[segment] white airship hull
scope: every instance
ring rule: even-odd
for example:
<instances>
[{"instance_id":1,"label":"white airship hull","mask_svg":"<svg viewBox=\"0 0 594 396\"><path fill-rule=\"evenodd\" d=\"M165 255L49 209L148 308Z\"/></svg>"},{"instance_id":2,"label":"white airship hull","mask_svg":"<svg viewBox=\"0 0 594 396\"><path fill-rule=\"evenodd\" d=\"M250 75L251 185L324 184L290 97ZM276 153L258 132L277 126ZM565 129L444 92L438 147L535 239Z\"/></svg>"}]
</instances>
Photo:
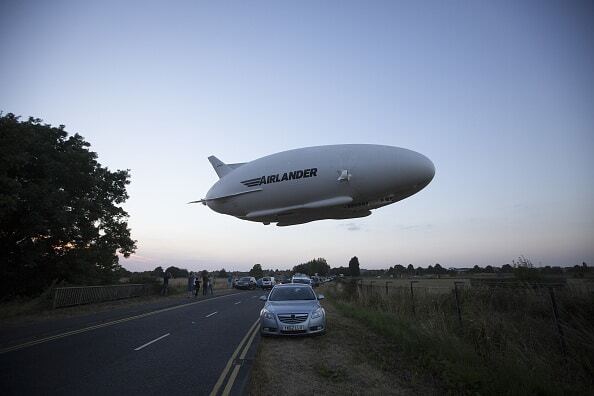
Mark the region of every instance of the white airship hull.
<instances>
[{"instance_id":1,"label":"white airship hull","mask_svg":"<svg viewBox=\"0 0 594 396\"><path fill-rule=\"evenodd\" d=\"M270 155L244 164L224 164L214 157L209 158L220 178L208 192L205 199L195 202L202 202L218 213L230 215L246 220L265 223L275 223L279 226L299 224L325 219L344 219L368 216L372 210L401 200L423 189L433 178L435 169L431 161L423 155L410 150L390 146L354 144L310 147L292 150Z\"/></svg>"}]
</instances>

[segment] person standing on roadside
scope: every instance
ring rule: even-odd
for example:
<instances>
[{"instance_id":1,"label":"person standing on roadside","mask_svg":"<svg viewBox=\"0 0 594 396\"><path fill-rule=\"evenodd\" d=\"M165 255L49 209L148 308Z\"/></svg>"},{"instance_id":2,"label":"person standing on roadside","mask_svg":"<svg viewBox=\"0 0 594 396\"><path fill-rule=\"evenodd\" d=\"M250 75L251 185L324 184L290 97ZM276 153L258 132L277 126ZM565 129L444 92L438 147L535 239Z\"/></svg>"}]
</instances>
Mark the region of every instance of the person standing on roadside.
<instances>
[{"instance_id":1,"label":"person standing on roadside","mask_svg":"<svg viewBox=\"0 0 594 396\"><path fill-rule=\"evenodd\" d=\"M188 287L187 292L188 290L188 296L186 297L190 298L193 294L195 285L195 277L196 279L194 272L190 272L188 278Z\"/></svg>"},{"instance_id":2,"label":"person standing on roadside","mask_svg":"<svg viewBox=\"0 0 594 396\"><path fill-rule=\"evenodd\" d=\"M209 284L208 286L209 292L212 296L213 294L213 290L214 278L212 277L209 278Z\"/></svg>"},{"instance_id":3,"label":"person standing on roadside","mask_svg":"<svg viewBox=\"0 0 594 396\"><path fill-rule=\"evenodd\" d=\"M200 279L198 275L196 275L195 280L195 284L194 297L196 298L198 295L200 288Z\"/></svg>"},{"instance_id":4,"label":"person standing on roadside","mask_svg":"<svg viewBox=\"0 0 594 396\"><path fill-rule=\"evenodd\" d=\"M231 288L232 286L232 276L230 273L227 277L227 280L228 288Z\"/></svg>"},{"instance_id":5,"label":"person standing on roadside","mask_svg":"<svg viewBox=\"0 0 594 396\"><path fill-rule=\"evenodd\" d=\"M204 271L202 276L203 284L203 295L205 296L207 295L208 287L208 279L206 271Z\"/></svg>"},{"instance_id":6,"label":"person standing on roadside","mask_svg":"<svg viewBox=\"0 0 594 396\"><path fill-rule=\"evenodd\" d=\"M167 296L169 287L168 286L169 279L171 278L171 275L169 271L165 271L163 274L163 284L161 292L162 295Z\"/></svg>"}]
</instances>

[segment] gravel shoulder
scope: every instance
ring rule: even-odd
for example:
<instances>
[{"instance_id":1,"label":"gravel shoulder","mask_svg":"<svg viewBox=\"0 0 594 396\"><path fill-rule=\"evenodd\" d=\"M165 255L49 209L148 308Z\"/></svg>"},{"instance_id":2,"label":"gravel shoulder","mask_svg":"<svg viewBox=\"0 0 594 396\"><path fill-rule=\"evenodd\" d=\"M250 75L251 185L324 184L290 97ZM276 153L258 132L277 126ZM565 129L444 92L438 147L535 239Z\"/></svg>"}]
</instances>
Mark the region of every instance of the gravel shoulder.
<instances>
[{"instance_id":1,"label":"gravel shoulder","mask_svg":"<svg viewBox=\"0 0 594 396\"><path fill-rule=\"evenodd\" d=\"M393 350L383 338L370 332L365 326L340 314L330 301L326 300L323 304L327 315L328 330L326 335L313 337L276 338L263 337L258 349L250 383L247 390L250 395L270 394L301 395L323 394L338 395L380 394L385 395L431 394L439 393L431 385L415 383L411 383L411 375L405 368L399 368L398 356L385 356L386 351Z\"/></svg>"}]
</instances>

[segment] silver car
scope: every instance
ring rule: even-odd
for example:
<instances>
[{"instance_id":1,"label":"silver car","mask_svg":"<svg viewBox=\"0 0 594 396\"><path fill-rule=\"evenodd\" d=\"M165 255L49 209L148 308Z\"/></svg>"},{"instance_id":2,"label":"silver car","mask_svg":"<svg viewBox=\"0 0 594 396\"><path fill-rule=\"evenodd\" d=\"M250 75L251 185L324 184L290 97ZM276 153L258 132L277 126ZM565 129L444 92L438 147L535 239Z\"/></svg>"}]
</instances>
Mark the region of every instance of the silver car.
<instances>
[{"instance_id":1,"label":"silver car","mask_svg":"<svg viewBox=\"0 0 594 396\"><path fill-rule=\"evenodd\" d=\"M262 335L291 335L324 334L326 331L326 320L324 308L320 305L319 301L323 299L323 295L316 295L311 286L303 284L282 284L274 287L268 296L261 296L260 299L266 302L260 314L260 329Z\"/></svg>"}]
</instances>

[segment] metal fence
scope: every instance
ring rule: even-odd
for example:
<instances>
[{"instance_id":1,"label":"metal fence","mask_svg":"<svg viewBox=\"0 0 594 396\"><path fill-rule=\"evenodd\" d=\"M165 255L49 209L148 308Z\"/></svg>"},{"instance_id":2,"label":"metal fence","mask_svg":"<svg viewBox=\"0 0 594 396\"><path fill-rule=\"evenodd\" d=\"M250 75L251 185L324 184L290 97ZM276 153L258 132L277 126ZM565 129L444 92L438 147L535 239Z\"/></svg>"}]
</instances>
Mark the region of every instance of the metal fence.
<instances>
[{"instance_id":1,"label":"metal fence","mask_svg":"<svg viewBox=\"0 0 594 396\"><path fill-rule=\"evenodd\" d=\"M55 308L85 304L122 299L141 296L151 294L154 290L154 285L150 284L124 284L122 285L91 286L55 288L53 298L53 307Z\"/></svg>"}]
</instances>

